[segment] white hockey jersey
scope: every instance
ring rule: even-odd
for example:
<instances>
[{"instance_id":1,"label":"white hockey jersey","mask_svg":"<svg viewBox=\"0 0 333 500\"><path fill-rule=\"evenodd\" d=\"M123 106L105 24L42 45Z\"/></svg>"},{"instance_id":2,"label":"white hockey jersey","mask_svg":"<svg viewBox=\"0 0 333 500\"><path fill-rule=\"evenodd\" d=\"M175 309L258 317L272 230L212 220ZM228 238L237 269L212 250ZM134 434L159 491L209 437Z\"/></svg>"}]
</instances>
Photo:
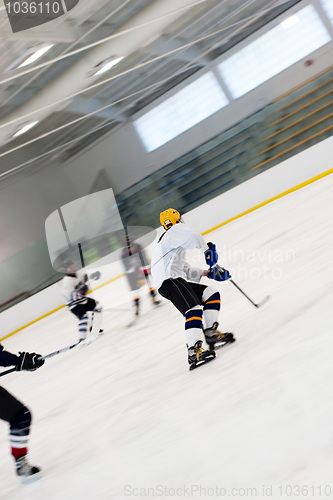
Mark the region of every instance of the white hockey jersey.
<instances>
[{"instance_id":1,"label":"white hockey jersey","mask_svg":"<svg viewBox=\"0 0 333 500\"><path fill-rule=\"evenodd\" d=\"M71 309L79 304L83 304L87 302L87 298L84 294L83 289L87 280L84 272L80 271L76 271L75 275L67 275L61 280L60 285L60 294L64 297L66 305Z\"/></svg>"},{"instance_id":2,"label":"white hockey jersey","mask_svg":"<svg viewBox=\"0 0 333 500\"><path fill-rule=\"evenodd\" d=\"M154 251L151 263L151 273L157 290L162 285L163 281L169 278L174 278L181 277L188 281L199 282L202 274L202 269L190 267L186 260L186 249L193 249L198 248L204 251L208 249L207 244L201 235L181 223L177 223L163 234Z\"/></svg>"}]
</instances>

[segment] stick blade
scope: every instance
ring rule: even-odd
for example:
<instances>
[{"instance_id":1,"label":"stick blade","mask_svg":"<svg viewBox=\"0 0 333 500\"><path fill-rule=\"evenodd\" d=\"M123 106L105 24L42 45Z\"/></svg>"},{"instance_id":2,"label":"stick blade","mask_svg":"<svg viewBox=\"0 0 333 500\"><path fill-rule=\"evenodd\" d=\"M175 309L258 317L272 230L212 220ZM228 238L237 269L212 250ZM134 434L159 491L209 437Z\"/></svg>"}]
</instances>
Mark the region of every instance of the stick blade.
<instances>
[{"instance_id":1,"label":"stick blade","mask_svg":"<svg viewBox=\"0 0 333 500\"><path fill-rule=\"evenodd\" d=\"M268 299L269 301L271 297L272 296L268 295L258 303L254 305L258 308L262 306L266 303L267 303Z\"/></svg>"}]
</instances>

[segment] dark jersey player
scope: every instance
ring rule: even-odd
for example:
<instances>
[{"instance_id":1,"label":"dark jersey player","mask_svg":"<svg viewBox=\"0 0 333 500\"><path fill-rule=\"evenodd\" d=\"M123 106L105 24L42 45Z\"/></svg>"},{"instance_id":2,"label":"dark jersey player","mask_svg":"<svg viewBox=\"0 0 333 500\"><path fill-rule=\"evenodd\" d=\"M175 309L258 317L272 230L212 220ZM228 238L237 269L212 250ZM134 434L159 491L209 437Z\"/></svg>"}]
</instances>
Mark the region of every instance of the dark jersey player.
<instances>
[{"instance_id":1,"label":"dark jersey player","mask_svg":"<svg viewBox=\"0 0 333 500\"><path fill-rule=\"evenodd\" d=\"M0 386L0 418L9 423L10 429L9 437L12 455L15 461L17 475L25 482L39 477L39 468L28 464L27 455L28 450L27 445L30 431L31 421L31 413L29 409L12 395L7 390ZM15 366L17 371L25 370L34 371L45 363L40 354L33 353L21 352L16 355L4 350L3 346L0 343L0 366Z\"/></svg>"}]
</instances>

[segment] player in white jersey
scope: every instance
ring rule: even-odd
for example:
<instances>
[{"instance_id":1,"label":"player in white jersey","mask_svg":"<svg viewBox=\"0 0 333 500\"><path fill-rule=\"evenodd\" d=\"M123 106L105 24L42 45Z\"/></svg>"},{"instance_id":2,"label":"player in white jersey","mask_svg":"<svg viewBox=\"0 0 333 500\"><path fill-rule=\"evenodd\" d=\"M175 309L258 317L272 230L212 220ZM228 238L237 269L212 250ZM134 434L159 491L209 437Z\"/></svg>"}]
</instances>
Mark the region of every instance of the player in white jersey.
<instances>
[{"instance_id":1,"label":"player in white jersey","mask_svg":"<svg viewBox=\"0 0 333 500\"><path fill-rule=\"evenodd\" d=\"M60 281L60 291L65 300L67 306L72 313L79 319L78 330L79 340L83 343L89 343L91 339L88 337L88 333L92 328L95 313L101 313L102 309L98 302L91 298L86 296L88 289L88 276L82 271L76 269L76 265L70 259L66 259L63 264L63 268L66 273L65 277ZM88 313L91 312L90 320ZM101 329L99 333L104 332Z\"/></svg>"},{"instance_id":2,"label":"player in white jersey","mask_svg":"<svg viewBox=\"0 0 333 500\"><path fill-rule=\"evenodd\" d=\"M161 236L152 256L151 271L155 285L161 295L172 302L175 306L185 317L185 326L186 342L188 350L188 361L191 369L215 358L214 347L235 341L231 333L223 334L217 330L219 313L221 305L220 293L212 287L199 283L202 276L219 281L224 281L231 277L229 272L225 269L216 267L218 256L214 244L208 246L202 236L183 224L179 212L171 208L160 213L160 222L166 231ZM186 262L186 250L197 249L203 250L209 270L205 270L192 267ZM202 331L209 347L209 351L202 349Z\"/></svg>"}]
</instances>

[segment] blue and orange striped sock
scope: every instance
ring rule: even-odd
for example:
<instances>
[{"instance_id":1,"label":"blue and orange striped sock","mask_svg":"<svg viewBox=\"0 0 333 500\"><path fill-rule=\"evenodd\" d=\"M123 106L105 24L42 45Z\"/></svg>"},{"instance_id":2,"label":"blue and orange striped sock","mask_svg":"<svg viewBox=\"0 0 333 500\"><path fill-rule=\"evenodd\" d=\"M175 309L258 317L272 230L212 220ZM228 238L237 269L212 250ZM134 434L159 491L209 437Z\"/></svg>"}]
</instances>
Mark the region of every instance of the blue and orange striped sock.
<instances>
[{"instance_id":1,"label":"blue and orange striped sock","mask_svg":"<svg viewBox=\"0 0 333 500\"><path fill-rule=\"evenodd\" d=\"M203 312L203 317L205 326L208 327L212 326L214 322L218 322L219 313L221 306L221 297L219 292L214 291L212 295L210 295L204 303Z\"/></svg>"},{"instance_id":2,"label":"blue and orange striped sock","mask_svg":"<svg viewBox=\"0 0 333 500\"><path fill-rule=\"evenodd\" d=\"M193 346L197 341L202 339L202 309L197 306L188 310L185 314L185 326L186 342L189 347Z\"/></svg>"}]
</instances>

